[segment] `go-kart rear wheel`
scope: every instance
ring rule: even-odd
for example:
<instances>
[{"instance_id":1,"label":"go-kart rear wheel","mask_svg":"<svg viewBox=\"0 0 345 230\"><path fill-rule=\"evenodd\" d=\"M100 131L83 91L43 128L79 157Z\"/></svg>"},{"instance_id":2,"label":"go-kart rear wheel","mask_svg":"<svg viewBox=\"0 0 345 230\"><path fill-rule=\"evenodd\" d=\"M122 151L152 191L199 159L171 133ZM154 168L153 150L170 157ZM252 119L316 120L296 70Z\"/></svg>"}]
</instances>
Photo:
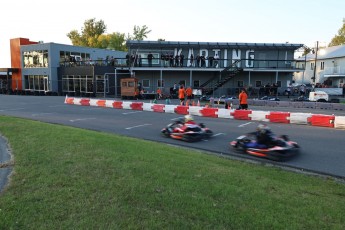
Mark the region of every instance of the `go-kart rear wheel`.
<instances>
[{"instance_id":1,"label":"go-kart rear wheel","mask_svg":"<svg viewBox=\"0 0 345 230\"><path fill-rule=\"evenodd\" d=\"M170 133L165 129L161 131L161 135L164 137L166 137L166 138L170 136Z\"/></svg>"}]
</instances>

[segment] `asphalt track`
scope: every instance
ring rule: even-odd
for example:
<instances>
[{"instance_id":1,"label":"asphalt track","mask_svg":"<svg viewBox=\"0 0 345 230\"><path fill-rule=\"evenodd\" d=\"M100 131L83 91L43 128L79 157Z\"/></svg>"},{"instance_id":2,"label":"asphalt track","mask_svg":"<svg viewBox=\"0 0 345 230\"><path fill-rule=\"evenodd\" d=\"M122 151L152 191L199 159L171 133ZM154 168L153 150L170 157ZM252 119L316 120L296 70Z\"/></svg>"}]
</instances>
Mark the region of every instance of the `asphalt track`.
<instances>
[{"instance_id":1,"label":"asphalt track","mask_svg":"<svg viewBox=\"0 0 345 230\"><path fill-rule=\"evenodd\" d=\"M285 167L289 169L335 177L344 180L345 176L345 157L344 144L345 130L304 125L271 123L272 130L277 134L287 134L293 140L297 141L301 147L301 151L299 155L285 162L273 162L269 160L261 159L233 152L229 146L230 141L243 134L254 130L258 123L254 121L248 121L218 118L196 117L197 122L202 122L214 132L214 138L195 143L189 143L160 136L160 130L172 121L182 116L178 114L163 113L85 106L64 104L65 97L0 95L0 115L19 117L50 123L59 124L128 136L143 139L202 150L223 156L254 161L262 164L277 165ZM257 106L249 109L263 111L279 111L302 112L318 114L334 114L340 116L345 116L345 111L337 111L294 108L282 108ZM0 138L0 163L7 162L10 158L4 147L7 142ZM0 189L7 179L3 176L9 174L9 167L0 168Z\"/></svg>"}]
</instances>

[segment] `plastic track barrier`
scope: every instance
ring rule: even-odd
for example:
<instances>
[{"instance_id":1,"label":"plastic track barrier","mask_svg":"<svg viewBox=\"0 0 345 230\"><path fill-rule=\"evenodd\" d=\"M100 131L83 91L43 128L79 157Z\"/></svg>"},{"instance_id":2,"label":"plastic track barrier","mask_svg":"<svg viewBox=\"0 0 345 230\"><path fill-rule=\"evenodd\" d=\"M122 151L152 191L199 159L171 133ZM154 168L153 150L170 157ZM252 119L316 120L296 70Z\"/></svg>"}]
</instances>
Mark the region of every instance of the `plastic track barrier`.
<instances>
[{"instance_id":1,"label":"plastic track barrier","mask_svg":"<svg viewBox=\"0 0 345 230\"><path fill-rule=\"evenodd\" d=\"M249 115L253 112L250 110L235 110L229 114L231 115L235 118L233 119L242 120L251 120L251 117Z\"/></svg>"},{"instance_id":2,"label":"plastic track barrier","mask_svg":"<svg viewBox=\"0 0 345 230\"><path fill-rule=\"evenodd\" d=\"M212 117L217 118L218 116L218 108L204 108L200 110L200 112L202 115L203 116L208 117Z\"/></svg>"},{"instance_id":3,"label":"plastic track barrier","mask_svg":"<svg viewBox=\"0 0 345 230\"><path fill-rule=\"evenodd\" d=\"M270 114L265 116L267 117L265 118L269 119L270 122L279 123L290 123L290 113L288 112L270 112Z\"/></svg>"},{"instance_id":4,"label":"plastic track barrier","mask_svg":"<svg viewBox=\"0 0 345 230\"><path fill-rule=\"evenodd\" d=\"M123 109L123 107L122 103L123 105L122 101L114 101L113 104L113 108L119 109Z\"/></svg>"},{"instance_id":5,"label":"plastic track barrier","mask_svg":"<svg viewBox=\"0 0 345 230\"><path fill-rule=\"evenodd\" d=\"M163 104L154 104L153 106L152 104L152 109L154 112L158 112L163 113L165 112L165 105Z\"/></svg>"},{"instance_id":6,"label":"plastic track barrier","mask_svg":"<svg viewBox=\"0 0 345 230\"><path fill-rule=\"evenodd\" d=\"M80 100L80 104L83 106L90 106L90 99L83 98Z\"/></svg>"},{"instance_id":7,"label":"plastic track barrier","mask_svg":"<svg viewBox=\"0 0 345 230\"><path fill-rule=\"evenodd\" d=\"M142 112L143 108L143 102L133 102L130 107L133 109L131 110L141 110Z\"/></svg>"},{"instance_id":8,"label":"plastic track barrier","mask_svg":"<svg viewBox=\"0 0 345 230\"><path fill-rule=\"evenodd\" d=\"M175 109L175 113L185 115L189 114L188 109L189 111L189 106L177 106Z\"/></svg>"},{"instance_id":9,"label":"plastic track barrier","mask_svg":"<svg viewBox=\"0 0 345 230\"><path fill-rule=\"evenodd\" d=\"M334 115L329 115L317 114L313 114L312 116L308 118L308 123L309 123L313 126L331 127L333 128L334 127L334 123L335 117Z\"/></svg>"}]
</instances>

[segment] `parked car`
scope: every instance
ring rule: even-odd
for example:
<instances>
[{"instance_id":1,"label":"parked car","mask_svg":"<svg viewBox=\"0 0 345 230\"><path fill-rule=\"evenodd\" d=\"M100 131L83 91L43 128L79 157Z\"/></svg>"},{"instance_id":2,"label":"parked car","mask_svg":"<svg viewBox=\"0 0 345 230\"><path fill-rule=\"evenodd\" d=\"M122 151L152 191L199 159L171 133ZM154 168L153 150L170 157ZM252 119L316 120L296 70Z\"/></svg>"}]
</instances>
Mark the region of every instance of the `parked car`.
<instances>
[{"instance_id":1,"label":"parked car","mask_svg":"<svg viewBox=\"0 0 345 230\"><path fill-rule=\"evenodd\" d=\"M300 96L298 97L290 100L295 101L310 101L308 97L304 96Z\"/></svg>"},{"instance_id":2,"label":"parked car","mask_svg":"<svg viewBox=\"0 0 345 230\"><path fill-rule=\"evenodd\" d=\"M276 101L280 101L280 99L276 97L262 96L264 97L259 98L259 100L263 100Z\"/></svg>"}]
</instances>

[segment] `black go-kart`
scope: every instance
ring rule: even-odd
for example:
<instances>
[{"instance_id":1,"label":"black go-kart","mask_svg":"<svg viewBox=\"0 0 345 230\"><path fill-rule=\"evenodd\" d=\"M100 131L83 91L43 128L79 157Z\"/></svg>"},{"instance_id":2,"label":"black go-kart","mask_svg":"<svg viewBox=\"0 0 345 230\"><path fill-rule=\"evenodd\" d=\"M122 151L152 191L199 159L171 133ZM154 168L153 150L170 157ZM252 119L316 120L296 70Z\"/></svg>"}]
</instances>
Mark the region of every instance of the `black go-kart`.
<instances>
[{"instance_id":1,"label":"black go-kart","mask_svg":"<svg viewBox=\"0 0 345 230\"><path fill-rule=\"evenodd\" d=\"M182 128L184 124L182 121L177 121L167 125L166 127L161 130L161 134L165 137L169 137L175 139L182 140L188 142L194 142L198 141L212 137L213 133L213 132L202 123L193 125L189 125L184 129Z\"/></svg>"},{"instance_id":2,"label":"black go-kart","mask_svg":"<svg viewBox=\"0 0 345 230\"><path fill-rule=\"evenodd\" d=\"M297 142L289 140L288 136L284 135L277 137L275 137L270 146L258 145L250 145L249 142L255 143L256 141L254 136L250 135L242 135L230 142L230 146L233 150L250 155L257 157L270 159L276 161L283 161L288 159L294 156L299 153L300 147ZM247 147L249 146L256 146L254 147Z\"/></svg>"}]
</instances>

